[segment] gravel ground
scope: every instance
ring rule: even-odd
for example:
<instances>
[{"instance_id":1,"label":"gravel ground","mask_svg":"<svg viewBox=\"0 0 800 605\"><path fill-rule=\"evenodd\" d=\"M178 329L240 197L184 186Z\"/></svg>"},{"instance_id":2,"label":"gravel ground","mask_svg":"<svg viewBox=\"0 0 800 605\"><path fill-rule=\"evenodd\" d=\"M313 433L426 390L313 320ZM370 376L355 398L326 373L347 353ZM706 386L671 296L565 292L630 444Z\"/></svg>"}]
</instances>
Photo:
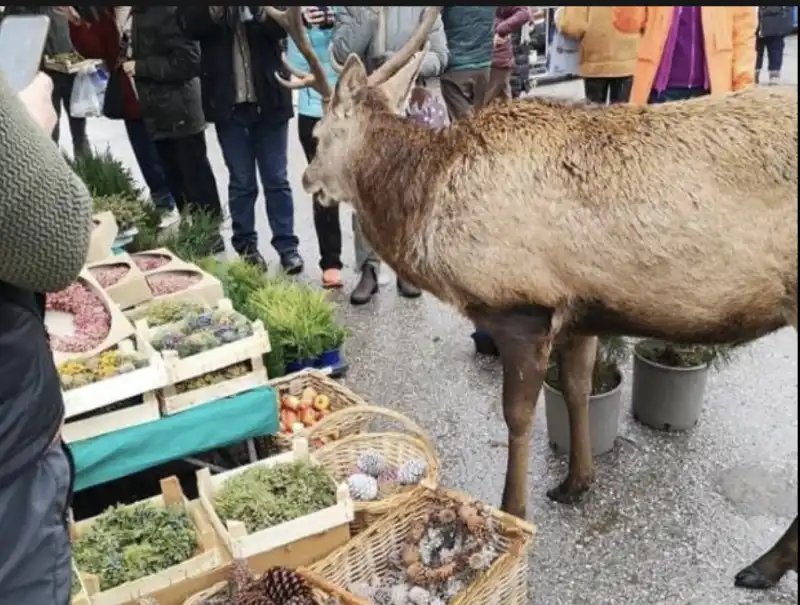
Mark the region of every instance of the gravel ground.
<instances>
[{"instance_id":1,"label":"gravel ground","mask_svg":"<svg viewBox=\"0 0 800 605\"><path fill-rule=\"evenodd\" d=\"M541 405L537 414L530 472L529 517L539 528L531 566L531 603L541 605L626 603L630 605L704 605L795 604L798 598L797 576L790 573L780 586L768 593L752 594L733 588L732 576L766 549L783 533L797 511L797 336L786 329L748 347L734 363L711 377L705 411L697 428L686 435L667 436L644 429L631 419L629 409L630 368L626 373L625 409L620 420L620 437L615 451L597 460L597 483L582 505L571 507L550 503L543 492L558 482L566 471L566 461L552 454L547 445L545 419ZM444 483L498 505L505 466L505 429L500 412L500 372L498 362L476 358L469 338L470 326L427 294L414 302L398 298L392 281L369 306L351 309L341 293L343 317L355 334L346 351L352 368L347 382L374 403L390 406L414 417L432 434L442 459ZM310 279L319 280L310 201L299 185L305 162L292 123L290 136L291 176L296 198L296 219ZM102 149L107 144L138 173L121 124L92 119L89 130L93 143ZM209 149L221 191L226 191L226 173L213 130L208 133ZM581 82L570 82L536 90L537 94L577 97L583 93ZM797 84L797 38L787 40L786 81ZM343 209L345 264L353 263L349 209ZM260 200L259 228L266 257L276 260L269 246L269 230ZM348 287L355 283L355 275L345 270ZM62 126L65 147L69 147L67 123Z\"/></svg>"}]
</instances>

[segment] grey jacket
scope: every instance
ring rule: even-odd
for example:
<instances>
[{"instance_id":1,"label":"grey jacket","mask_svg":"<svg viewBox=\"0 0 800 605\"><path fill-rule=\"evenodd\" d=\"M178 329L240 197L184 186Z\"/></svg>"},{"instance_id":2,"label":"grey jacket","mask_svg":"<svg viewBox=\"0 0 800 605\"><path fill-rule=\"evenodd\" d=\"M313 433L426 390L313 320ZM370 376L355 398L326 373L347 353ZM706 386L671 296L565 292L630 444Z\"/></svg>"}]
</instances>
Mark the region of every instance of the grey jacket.
<instances>
[{"instance_id":1,"label":"grey jacket","mask_svg":"<svg viewBox=\"0 0 800 605\"><path fill-rule=\"evenodd\" d=\"M357 54L367 65L368 69L400 49L411 36L422 17L425 7L401 6L377 7L341 6L336 8L336 22L332 38L331 55L336 64L343 64L351 53ZM441 18L438 18L428 37L429 47L426 57L422 65L420 75L429 78L439 76L447 66L448 56L448 49ZM386 10L385 42L382 46L378 30L378 10Z\"/></svg>"},{"instance_id":2,"label":"grey jacket","mask_svg":"<svg viewBox=\"0 0 800 605\"><path fill-rule=\"evenodd\" d=\"M785 36L791 34L793 29L793 6L759 6L759 23L758 36L761 37Z\"/></svg>"}]
</instances>

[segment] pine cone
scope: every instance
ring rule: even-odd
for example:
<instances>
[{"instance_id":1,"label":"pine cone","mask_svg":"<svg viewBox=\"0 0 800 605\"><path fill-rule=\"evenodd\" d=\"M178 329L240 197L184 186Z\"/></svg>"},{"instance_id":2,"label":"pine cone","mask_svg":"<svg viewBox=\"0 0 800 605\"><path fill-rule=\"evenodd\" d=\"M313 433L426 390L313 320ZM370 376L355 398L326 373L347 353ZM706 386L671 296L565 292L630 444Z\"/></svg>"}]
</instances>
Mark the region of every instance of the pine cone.
<instances>
[{"instance_id":1,"label":"pine cone","mask_svg":"<svg viewBox=\"0 0 800 605\"><path fill-rule=\"evenodd\" d=\"M314 605L313 594L311 588L303 577L292 570L280 567L276 567L266 571L259 581L265 595L277 605Z\"/></svg>"},{"instance_id":2,"label":"pine cone","mask_svg":"<svg viewBox=\"0 0 800 605\"><path fill-rule=\"evenodd\" d=\"M229 586L231 597L234 597L244 590L245 587L253 581L253 574L246 559L235 559L231 566L229 582Z\"/></svg>"}]
</instances>

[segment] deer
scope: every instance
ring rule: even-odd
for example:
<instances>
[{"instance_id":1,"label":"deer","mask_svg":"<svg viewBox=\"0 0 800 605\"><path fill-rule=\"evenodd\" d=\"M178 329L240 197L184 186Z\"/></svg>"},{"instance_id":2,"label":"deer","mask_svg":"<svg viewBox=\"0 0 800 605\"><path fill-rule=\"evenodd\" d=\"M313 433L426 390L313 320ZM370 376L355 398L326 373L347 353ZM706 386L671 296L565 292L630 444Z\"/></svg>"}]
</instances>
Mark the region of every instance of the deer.
<instances>
[{"instance_id":1,"label":"deer","mask_svg":"<svg viewBox=\"0 0 800 605\"><path fill-rule=\"evenodd\" d=\"M323 96L326 111L314 131L319 150L302 175L302 188L325 204L347 201L359 215L365 233L382 259L401 277L448 304L494 338L502 363L502 410L508 433L508 457L501 508L521 518L526 516L528 457L535 408L554 345L561 351L561 389L568 407L571 443L568 476L546 496L560 503L577 503L594 481L587 408L598 337L608 335L656 338L686 344L743 344L798 322L797 90L792 87L751 88L724 96L647 106L618 105L607 107L543 98L495 103L437 132L405 120L401 114L424 57L423 44L442 7L430 7L406 45L370 75L355 54L346 59L335 87L329 84L306 35L298 8L268 7L268 13L292 38L309 64L308 73L286 65L290 78L275 74L287 88L312 87ZM767 590L798 567L798 518L772 548L736 575L736 586Z\"/></svg>"}]
</instances>

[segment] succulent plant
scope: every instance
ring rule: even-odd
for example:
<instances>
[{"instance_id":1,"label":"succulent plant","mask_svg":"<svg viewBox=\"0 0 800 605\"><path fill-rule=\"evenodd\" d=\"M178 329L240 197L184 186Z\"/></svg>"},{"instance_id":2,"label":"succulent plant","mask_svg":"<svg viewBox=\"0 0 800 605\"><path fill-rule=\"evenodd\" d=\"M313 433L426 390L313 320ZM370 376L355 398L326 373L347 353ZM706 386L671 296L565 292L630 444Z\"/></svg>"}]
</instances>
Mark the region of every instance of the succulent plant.
<instances>
[{"instance_id":1,"label":"succulent plant","mask_svg":"<svg viewBox=\"0 0 800 605\"><path fill-rule=\"evenodd\" d=\"M141 199L128 197L122 195L113 194L93 197L93 212L96 214L101 212L110 211L114 216L120 231L125 231L137 226L145 217L144 203Z\"/></svg>"},{"instance_id":2,"label":"succulent plant","mask_svg":"<svg viewBox=\"0 0 800 605\"><path fill-rule=\"evenodd\" d=\"M152 343L157 350L175 350L181 358L187 357L251 336L253 332L252 325L242 316L235 312L218 310L214 312L191 313L182 320L163 328L156 333Z\"/></svg>"},{"instance_id":3,"label":"succulent plant","mask_svg":"<svg viewBox=\"0 0 800 605\"><path fill-rule=\"evenodd\" d=\"M251 372L251 366L247 363L241 363L230 366L226 368L205 374L174 385L178 393L181 393L203 388L222 382L243 376Z\"/></svg>"},{"instance_id":4,"label":"succulent plant","mask_svg":"<svg viewBox=\"0 0 800 605\"><path fill-rule=\"evenodd\" d=\"M133 320L146 319L149 327L156 327L177 322L181 320L182 318L194 313L198 314L206 311L205 306L199 303L175 300L165 300L163 301L156 301L142 308L129 313L129 317Z\"/></svg>"},{"instance_id":5,"label":"succulent plant","mask_svg":"<svg viewBox=\"0 0 800 605\"><path fill-rule=\"evenodd\" d=\"M131 354L123 353L116 349L112 349L90 358L69 361L61 364L57 368L61 382L62 389L65 391L97 382L145 367L148 362L147 358L138 353Z\"/></svg>"}]
</instances>

